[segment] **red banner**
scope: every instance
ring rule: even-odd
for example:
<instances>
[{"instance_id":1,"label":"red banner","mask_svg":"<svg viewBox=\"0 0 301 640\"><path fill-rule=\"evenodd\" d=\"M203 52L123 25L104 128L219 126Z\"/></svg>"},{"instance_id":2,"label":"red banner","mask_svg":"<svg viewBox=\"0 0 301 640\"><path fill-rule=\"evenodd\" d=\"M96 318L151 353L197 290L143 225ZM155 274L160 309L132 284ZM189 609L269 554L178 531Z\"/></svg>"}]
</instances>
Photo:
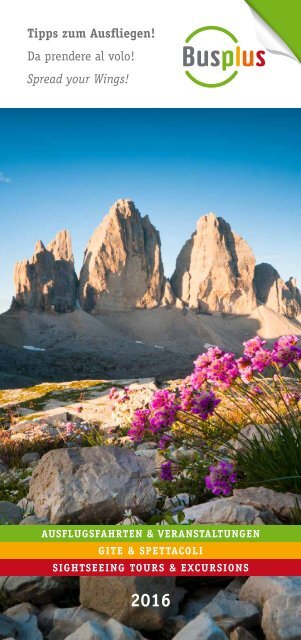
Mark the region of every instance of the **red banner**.
<instances>
[{"instance_id":1,"label":"red banner","mask_svg":"<svg viewBox=\"0 0 301 640\"><path fill-rule=\"evenodd\" d=\"M301 575L301 559L291 560L281 560L247 559L242 561L208 560L202 562L194 560L190 561L168 561L170 560L144 562L133 560L113 561L104 563L84 560L58 560L40 559L31 560L21 559L15 560L0 560L0 576L25 576L29 575L42 576L129 576L133 575L140 576L224 576L232 577L243 576L269 576L286 575L290 576Z\"/></svg>"}]
</instances>

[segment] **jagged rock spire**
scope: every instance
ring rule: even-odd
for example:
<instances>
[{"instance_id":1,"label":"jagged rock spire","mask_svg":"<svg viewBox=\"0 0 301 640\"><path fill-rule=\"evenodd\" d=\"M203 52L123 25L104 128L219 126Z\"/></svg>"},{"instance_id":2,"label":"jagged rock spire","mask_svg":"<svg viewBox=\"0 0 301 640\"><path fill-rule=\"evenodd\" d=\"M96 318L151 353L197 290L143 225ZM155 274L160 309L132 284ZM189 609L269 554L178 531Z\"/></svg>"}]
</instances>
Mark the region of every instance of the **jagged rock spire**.
<instances>
[{"instance_id":1,"label":"jagged rock spire","mask_svg":"<svg viewBox=\"0 0 301 640\"><path fill-rule=\"evenodd\" d=\"M231 226L221 218L212 213L199 218L196 231L184 245L177 259L175 271L171 279L171 285L176 296L191 308L201 311L235 313L242 314L251 312L256 306L253 284L255 261L253 253L245 240L231 230Z\"/></svg>"},{"instance_id":2,"label":"jagged rock spire","mask_svg":"<svg viewBox=\"0 0 301 640\"><path fill-rule=\"evenodd\" d=\"M292 318L297 318L301 313L301 294L295 278L291 278L286 282L281 278L277 270L271 265L267 263L262 263L255 266L255 276L254 281L255 289L258 300L274 311Z\"/></svg>"},{"instance_id":3,"label":"jagged rock spire","mask_svg":"<svg viewBox=\"0 0 301 640\"><path fill-rule=\"evenodd\" d=\"M16 263L14 273L15 297L13 301L13 306L30 310L40 310L62 312L72 311L76 305L77 289L78 281L75 273L70 234L64 229L58 233L55 238L46 248L40 239L36 244L34 253L31 259Z\"/></svg>"},{"instance_id":4,"label":"jagged rock spire","mask_svg":"<svg viewBox=\"0 0 301 640\"><path fill-rule=\"evenodd\" d=\"M99 226L94 232L86 248L83 267L80 276L80 301L83 309L96 313L106 310L127 310L133 308L153 308L159 305L162 297L165 282L161 254L161 246L159 233L151 223L148 216L142 217L132 200L120 199L112 207Z\"/></svg>"}]
</instances>

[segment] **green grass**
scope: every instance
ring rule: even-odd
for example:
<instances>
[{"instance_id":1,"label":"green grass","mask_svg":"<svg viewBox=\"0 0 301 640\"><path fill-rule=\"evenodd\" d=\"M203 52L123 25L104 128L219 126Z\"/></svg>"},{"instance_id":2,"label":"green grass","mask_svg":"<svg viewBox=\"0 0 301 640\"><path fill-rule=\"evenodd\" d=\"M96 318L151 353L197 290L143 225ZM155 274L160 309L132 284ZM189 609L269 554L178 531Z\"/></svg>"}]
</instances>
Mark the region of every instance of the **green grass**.
<instances>
[{"instance_id":1,"label":"green grass","mask_svg":"<svg viewBox=\"0 0 301 640\"><path fill-rule=\"evenodd\" d=\"M30 409L31 403L34 408L41 409L47 402L51 398L64 401L77 402L79 397L86 392L89 397L94 388L95 392L105 390L111 386L111 381L93 380L84 380L65 383L44 383L31 387L14 390L4 390L0 391L0 406L3 408L9 405L10 407L17 406Z\"/></svg>"},{"instance_id":2,"label":"green grass","mask_svg":"<svg viewBox=\"0 0 301 640\"><path fill-rule=\"evenodd\" d=\"M29 473L28 469L15 472L9 476L5 475L6 476L0 475L0 501L6 501L16 503L21 499L27 496L28 492L28 484L23 482L24 479L28 477Z\"/></svg>"},{"instance_id":3,"label":"green grass","mask_svg":"<svg viewBox=\"0 0 301 640\"><path fill-rule=\"evenodd\" d=\"M0 391L0 429L9 427L13 420L20 422L39 418L49 402L54 401L59 406L65 406L84 402L92 398L96 398L100 393L109 389L112 385L111 381L91 380L84 380L65 383L46 383L22 389ZM26 415L19 415L20 409L26 409L33 411Z\"/></svg>"},{"instance_id":4,"label":"green grass","mask_svg":"<svg viewBox=\"0 0 301 640\"><path fill-rule=\"evenodd\" d=\"M288 491L301 494L301 423L288 420L278 425L272 425L269 431L262 430L258 426L259 436L248 441L238 435L237 440L243 444L243 448L236 452L229 448L229 455L235 459L241 480L240 485L245 486L264 486L279 491Z\"/></svg>"}]
</instances>

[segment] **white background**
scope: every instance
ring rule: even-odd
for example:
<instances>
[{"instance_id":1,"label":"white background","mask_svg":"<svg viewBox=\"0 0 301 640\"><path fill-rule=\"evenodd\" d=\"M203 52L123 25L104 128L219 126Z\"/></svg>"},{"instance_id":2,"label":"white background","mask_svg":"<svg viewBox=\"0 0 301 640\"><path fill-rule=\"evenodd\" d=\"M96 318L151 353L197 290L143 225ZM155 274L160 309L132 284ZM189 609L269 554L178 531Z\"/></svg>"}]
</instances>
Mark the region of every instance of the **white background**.
<instances>
[{"instance_id":1,"label":"white background","mask_svg":"<svg viewBox=\"0 0 301 640\"><path fill-rule=\"evenodd\" d=\"M254 20L244 0L155 0L148 2L133 0L81 0L10 0L2 5L0 28L0 74L1 82L0 107L300 107L301 65L289 58L266 53L267 65L263 68L250 68L241 70L235 80L222 88L210 89L199 87L186 78L182 64L182 49L186 36L199 27L212 24L227 28L236 35L241 46L246 49L263 49L262 44L257 39ZM47 43L28 39L27 27L35 27L46 30L79 29L110 29L115 26L136 30L155 28L155 39L132 42L128 40L53 40ZM39 52L50 51L67 52L73 50L94 53L99 50L116 51L122 49L135 52L135 62L129 64L63 63L48 65L27 62L27 49ZM68 87L57 85L32 87L26 84L27 74L46 75L62 72L72 75L103 73L117 75L131 73L128 84L119 86L90 84Z\"/></svg>"}]
</instances>

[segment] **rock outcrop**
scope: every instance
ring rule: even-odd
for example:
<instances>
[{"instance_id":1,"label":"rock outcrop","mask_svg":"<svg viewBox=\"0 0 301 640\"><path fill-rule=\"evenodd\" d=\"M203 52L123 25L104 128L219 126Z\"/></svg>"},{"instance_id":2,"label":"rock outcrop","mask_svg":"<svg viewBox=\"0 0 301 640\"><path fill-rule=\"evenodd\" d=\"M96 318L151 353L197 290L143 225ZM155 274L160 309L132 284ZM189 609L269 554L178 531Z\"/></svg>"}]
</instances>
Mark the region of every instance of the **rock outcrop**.
<instances>
[{"instance_id":1,"label":"rock outcrop","mask_svg":"<svg viewBox=\"0 0 301 640\"><path fill-rule=\"evenodd\" d=\"M207 613L201 612L195 619L191 621L182 629L174 636L174 640L185 640L189 637L189 640L227 640L227 636L220 627L216 625L214 621Z\"/></svg>"},{"instance_id":2,"label":"rock outcrop","mask_svg":"<svg viewBox=\"0 0 301 640\"><path fill-rule=\"evenodd\" d=\"M207 312L220 312L242 314L250 313L256 306L256 302L253 285L255 259L251 249L245 240L232 231L230 225L223 220L211 213L200 218L197 224L197 230L183 247L177 259L176 268L171 280L171 285L176 296L192 309Z\"/></svg>"},{"instance_id":3,"label":"rock outcrop","mask_svg":"<svg viewBox=\"0 0 301 640\"><path fill-rule=\"evenodd\" d=\"M29 603L23 603L25 604L20 604L7 610L6 614L0 616L0 638L10 640L16 639L21 640L43 640L42 634L37 625L36 609Z\"/></svg>"},{"instance_id":4,"label":"rock outcrop","mask_svg":"<svg viewBox=\"0 0 301 640\"><path fill-rule=\"evenodd\" d=\"M266 601L276 596L286 596L294 593L301 592L301 577L297 576L286 577L280 576L263 577L255 576L247 579L240 592L239 596L240 600L250 602L261 608L263 607Z\"/></svg>"},{"instance_id":5,"label":"rock outcrop","mask_svg":"<svg viewBox=\"0 0 301 640\"><path fill-rule=\"evenodd\" d=\"M91 237L86 249L79 281L75 273L70 234L63 229L46 248L41 241L37 242L33 256L16 264L14 273L15 293L12 304L13 309L36 310L61 313L74 310L78 305L77 296L83 310L93 314L109 311L127 311L135 309L150 309L161 307L182 309L186 306L193 310L205 313L251 314L259 302L276 312L290 318L301 319L301 293L294 278L284 282L274 267L265 263L255 266L255 260L252 250L244 239L231 230L230 225L221 218L212 213L202 216L197 223L197 229L183 247L177 259L176 268L170 281L165 278L161 255L160 235L147 216L143 217L130 199L120 199L115 203Z\"/></svg>"},{"instance_id":6,"label":"rock outcrop","mask_svg":"<svg viewBox=\"0 0 301 640\"><path fill-rule=\"evenodd\" d=\"M151 223L148 216L142 217L131 200L120 199L112 207L92 236L85 251L84 263L80 276L80 300L82 308L86 311L98 313L104 310L126 310L134 308L154 308L160 304L165 283L161 256L160 239L159 233Z\"/></svg>"},{"instance_id":7,"label":"rock outcrop","mask_svg":"<svg viewBox=\"0 0 301 640\"><path fill-rule=\"evenodd\" d=\"M107 576L103 577L80 577L80 601L82 606L88 609L92 609L115 619L119 622L134 628L154 631L162 628L165 620L177 614L179 602L178 601L174 577L126 576ZM155 593L157 597L158 606L145 606L134 607L132 598L133 594L139 594L139 599L146 592L152 601ZM162 605L162 598L165 594L169 594L169 604Z\"/></svg>"},{"instance_id":8,"label":"rock outcrop","mask_svg":"<svg viewBox=\"0 0 301 640\"><path fill-rule=\"evenodd\" d=\"M126 510L132 510L133 514L143 518L148 516L156 506L156 492L153 486L152 476L153 466L149 460L136 456L132 450L111 446L88 447L53 450L45 454L34 469L30 484L29 499L33 500L36 516L47 518L51 523L60 524L77 522L93 524L118 522Z\"/></svg>"},{"instance_id":9,"label":"rock outcrop","mask_svg":"<svg viewBox=\"0 0 301 640\"><path fill-rule=\"evenodd\" d=\"M262 628L265 634L266 640L295 640L301 637L300 621L301 619L301 592L299 592L292 594L275 597L268 600L265 604L263 609L262 624Z\"/></svg>"},{"instance_id":10,"label":"rock outcrop","mask_svg":"<svg viewBox=\"0 0 301 640\"><path fill-rule=\"evenodd\" d=\"M76 306L77 288L78 284L75 272L70 233L64 229L58 233L53 241L49 243L46 248L41 241L37 242L33 256L30 260L25 259L15 265L14 275L15 295L12 307L17 308L23 308L29 310L35 310L58 312L65 312L74 310Z\"/></svg>"},{"instance_id":11,"label":"rock outcrop","mask_svg":"<svg viewBox=\"0 0 301 640\"><path fill-rule=\"evenodd\" d=\"M9 523L13 524L17 524L21 521L22 517L22 512L19 506L9 502L5 501L0 501L0 525Z\"/></svg>"},{"instance_id":12,"label":"rock outcrop","mask_svg":"<svg viewBox=\"0 0 301 640\"><path fill-rule=\"evenodd\" d=\"M250 503L251 502L248 495L245 500L249 499L249 505L242 502L243 498L238 496L237 499L235 497L214 499L207 502L184 509L185 523L193 521L197 523L212 524L218 524L222 523L233 524L280 524L280 522L273 512L266 508L266 505L257 504L257 508Z\"/></svg>"},{"instance_id":13,"label":"rock outcrop","mask_svg":"<svg viewBox=\"0 0 301 640\"><path fill-rule=\"evenodd\" d=\"M301 313L301 294L295 278L291 278L286 282L281 278L277 270L271 265L267 263L256 264L255 270L254 283L256 295L259 301L263 303L274 311L292 318L297 318Z\"/></svg>"},{"instance_id":14,"label":"rock outcrop","mask_svg":"<svg viewBox=\"0 0 301 640\"><path fill-rule=\"evenodd\" d=\"M298 287L297 279L293 277L290 277L288 281L285 283L290 292L292 296L293 300L295 300L298 306L300 313L301 305L301 292L299 288Z\"/></svg>"},{"instance_id":15,"label":"rock outcrop","mask_svg":"<svg viewBox=\"0 0 301 640\"><path fill-rule=\"evenodd\" d=\"M239 601L235 594L228 591L221 590L213 599L209 604L204 607L203 612L208 614L213 619L225 633L229 633L234 629L241 624L248 629L258 625L260 621L259 609L254 604L241 601Z\"/></svg>"},{"instance_id":16,"label":"rock outcrop","mask_svg":"<svg viewBox=\"0 0 301 640\"><path fill-rule=\"evenodd\" d=\"M20 604L27 601L33 604L46 604L52 601L52 599L59 599L64 597L69 588L68 580L65 578L34 576L1 576L0 581L0 589L8 604Z\"/></svg>"}]
</instances>

